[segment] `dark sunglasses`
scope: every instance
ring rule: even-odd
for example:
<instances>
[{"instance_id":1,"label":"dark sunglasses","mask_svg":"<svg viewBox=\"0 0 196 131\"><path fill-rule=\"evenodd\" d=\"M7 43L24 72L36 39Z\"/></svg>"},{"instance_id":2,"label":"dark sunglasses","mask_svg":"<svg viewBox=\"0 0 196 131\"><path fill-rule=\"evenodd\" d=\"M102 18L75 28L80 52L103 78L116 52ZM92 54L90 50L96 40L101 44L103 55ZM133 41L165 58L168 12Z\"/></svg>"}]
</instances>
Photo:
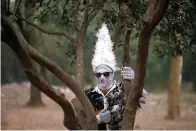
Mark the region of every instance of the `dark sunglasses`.
<instances>
[{"instance_id":1,"label":"dark sunglasses","mask_svg":"<svg viewBox=\"0 0 196 131\"><path fill-rule=\"evenodd\" d=\"M102 76L100 75L104 75L104 77L109 77L111 72L106 72L102 73L95 73L95 76L98 78Z\"/></svg>"}]
</instances>

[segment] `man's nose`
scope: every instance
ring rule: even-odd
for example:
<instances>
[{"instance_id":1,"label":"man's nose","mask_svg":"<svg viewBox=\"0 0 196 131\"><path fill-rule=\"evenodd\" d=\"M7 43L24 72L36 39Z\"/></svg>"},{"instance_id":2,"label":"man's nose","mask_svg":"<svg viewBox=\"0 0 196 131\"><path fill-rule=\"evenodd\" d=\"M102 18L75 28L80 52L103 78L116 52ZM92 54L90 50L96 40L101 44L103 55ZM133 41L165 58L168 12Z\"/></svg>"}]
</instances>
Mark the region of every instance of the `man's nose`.
<instances>
[{"instance_id":1,"label":"man's nose","mask_svg":"<svg viewBox=\"0 0 196 131\"><path fill-rule=\"evenodd\" d=\"M105 78L103 74L102 73L100 79L104 79Z\"/></svg>"}]
</instances>

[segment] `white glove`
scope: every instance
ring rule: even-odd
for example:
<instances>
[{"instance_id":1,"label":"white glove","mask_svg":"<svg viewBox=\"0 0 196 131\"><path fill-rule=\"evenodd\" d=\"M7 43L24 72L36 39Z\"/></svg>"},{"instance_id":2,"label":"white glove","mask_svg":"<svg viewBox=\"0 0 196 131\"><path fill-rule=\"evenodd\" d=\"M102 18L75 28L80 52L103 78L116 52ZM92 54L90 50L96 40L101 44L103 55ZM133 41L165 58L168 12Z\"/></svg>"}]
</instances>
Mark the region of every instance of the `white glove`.
<instances>
[{"instance_id":1,"label":"white glove","mask_svg":"<svg viewBox=\"0 0 196 131\"><path fill-rule=\"evenodd\" d=\"M135 75L134 71L129 67L123 67L121 70L121 75L123 79L129 80L133 80Z\"/></svg>"},{"instance_id":2,"label":"white glove","mask_svg":"<svg viewBox=\"0 0 196 131\"><path fill-rule=\"evenodd\" d=\"M144 89L143 89L142 94L144 96L145 96L149 93Z\"/></svg>"},{"instance_id":3,"label":"white glove","mask_svg":"<svg viewBox=\"0 0 196 131\"><path fill-rule=\"evenodd\" d=\"M144 89L143 88L142 94L143 98L142 96L139 100L140 103L146 104L146 100L145 102L146 98L146 95L149 93Z\"/></svg>"},{"instance_id":4,"label":"white glove","mask_svg":"<svg viewBox=\"0 0 196 131\"><path fill-rule=\"evenodd\" d=\"M111 116L110 111L106 110L108 111L102 110L97 116L96 114L97 122L100 123L106 123L110 122L111 118Z\"/></svg>"},{"instance_id":5,"label":"white glove","mask_svg":"<svg viewBox=\"0 0 196 131\"><path fill-rule=\"evenodd\" d=\"M146 100L145 102L146 97L141 97L139 100L140 103L145 104L146 104Z\"/></svg>"}]
</instances>

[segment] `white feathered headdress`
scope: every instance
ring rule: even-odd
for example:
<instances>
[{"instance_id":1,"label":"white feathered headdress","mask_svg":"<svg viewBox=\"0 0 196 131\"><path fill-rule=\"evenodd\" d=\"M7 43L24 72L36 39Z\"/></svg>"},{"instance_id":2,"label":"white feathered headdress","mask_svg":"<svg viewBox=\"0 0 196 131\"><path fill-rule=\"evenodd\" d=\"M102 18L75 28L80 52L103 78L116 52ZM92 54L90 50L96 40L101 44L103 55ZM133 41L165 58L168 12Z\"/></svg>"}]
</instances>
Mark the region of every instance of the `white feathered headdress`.
<instances>
[{"instance_id":1,"label":"white feathered headdress","mask_svg":"<svg viewBox=\"0 0 196 131\"><path fill-rule=\"evenodd\" d=\"M94 54L92 61L93 72L94 70L95 72L96 67L100 65L106 65L110 67L115 71L117 70L116 65L116 60L113 50L113 43L110 36L109 31L106 24L104 23L103 23L101 28L99 30L97 34L96 35L98 39L96 43Z\"/></svg>"}]
</instances>

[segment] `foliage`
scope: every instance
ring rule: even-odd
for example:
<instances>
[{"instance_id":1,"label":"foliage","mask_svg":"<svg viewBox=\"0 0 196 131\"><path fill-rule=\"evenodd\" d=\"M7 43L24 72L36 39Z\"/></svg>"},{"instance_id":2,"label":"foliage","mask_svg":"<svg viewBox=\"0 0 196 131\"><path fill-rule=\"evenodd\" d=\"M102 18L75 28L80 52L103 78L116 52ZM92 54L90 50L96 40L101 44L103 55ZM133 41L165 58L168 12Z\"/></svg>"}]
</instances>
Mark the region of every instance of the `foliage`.
<instances>
[{"instance_id":1,"label":"foliage","mask_svg":"<svg viewBox=\"0 0 196 131\"><path fill-rule=\"evenodd\" d=\"M195 61L196 55L196 36L195 38L196 34L196 22L195 24L196 18L196 2L192 0L191 2L190 0L190 4L188 9L189 17L189 22L185 24L190 27L188 31L188 35L189 41L190 42L188 48L189 50L185 52L184 56L183 67L183 77L184 75L183 80L186 81L191 81L195 83L196 69L196 59Z\"/></svg>"},{"instance_id":2,"label":"foliage","mask_svg":"<svg viewBox=\"0 0 196 131\"><path fill-rule=\"evenodd\" d=\"M188 20L189 20L188 23L186 23L189 28L188 33L189 43L188 48L190 51L191 57L193 61L194 66L196 67L196 60L194 59L196 56L196 36L195 38L196 34L196 22L195 24L196 18L196 1L192 0L191 0L189 6L188 11L189 15ZM188 50L187 52L189 52Z\"/></svg>"},{"instance_id":3,"label":"foliage","mask_svg":"<svg viewBox=\"0 0 196 131\"><path fill-rule=\"evenodd\" d=\"M154 34L158 40L159 39L166 42L162 43L155 43L154 48L155 52L157 52L160 57L162 57L166 55L182 55L184 52L189 51L193 52L191 48L189 47L192 47L196 45L195 43L191 42L194 38L192 33L189 33L194 29L192 28L195 22L189 20L191 19L195 19L195 14L191 13L190 8L193 8L192 5L191 1L183 0L171 0L170 3L170 4L163 20L162 20L154 33Z\"/></svg>"}]
</instances>

